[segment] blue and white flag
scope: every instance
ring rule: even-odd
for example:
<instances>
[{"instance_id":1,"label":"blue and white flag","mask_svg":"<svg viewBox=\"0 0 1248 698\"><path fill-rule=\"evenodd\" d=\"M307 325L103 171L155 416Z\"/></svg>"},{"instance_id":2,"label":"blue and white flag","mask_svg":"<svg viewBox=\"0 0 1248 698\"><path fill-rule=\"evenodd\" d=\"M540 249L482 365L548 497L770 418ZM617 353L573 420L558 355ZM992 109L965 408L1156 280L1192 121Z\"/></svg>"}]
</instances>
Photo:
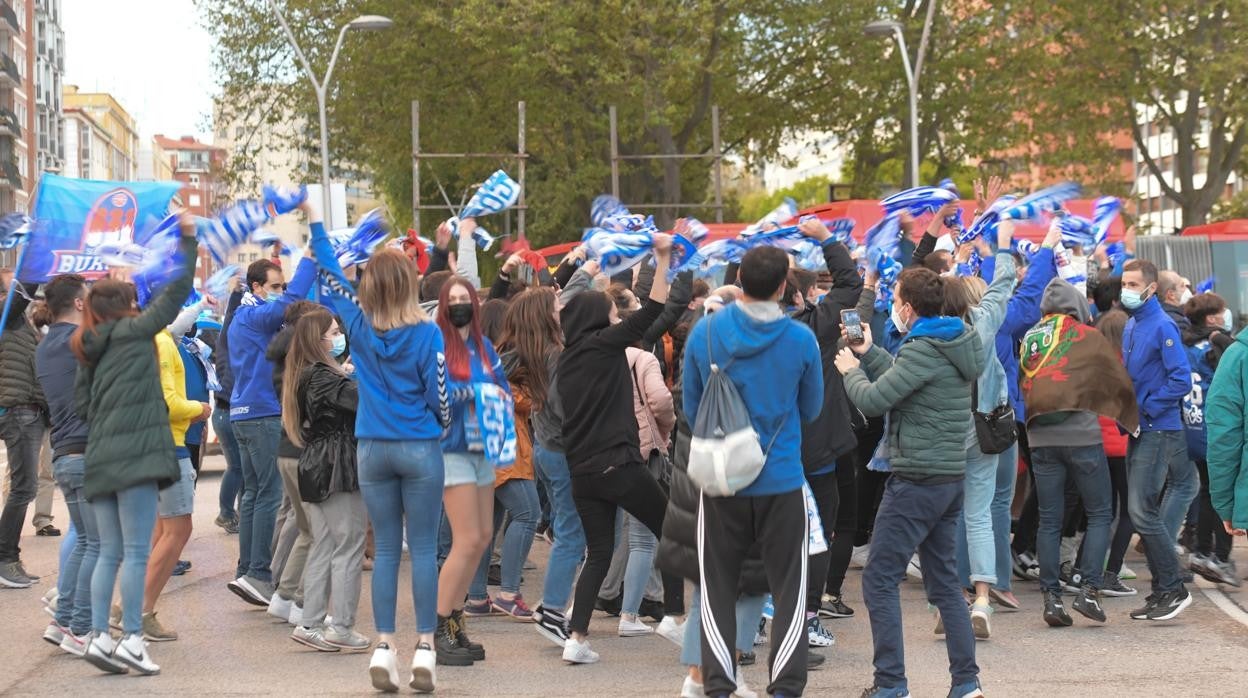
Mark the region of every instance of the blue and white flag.
<instances>
[{"instance_id":1,"label":"blue and white flag","mask_svg":"<svg viewBox=\"0 0 1248 698\"><path fill-rule=\"evenodd\" d=\"M628 231L615 231L602 228L592 228L585 231L582 242L588 257L598 261L602 272L609 277L632 268L647 258L653 251L653 236L656 232L651 225ZM672 235L672 251L667 275L669 280L682 271L694 269L704 262L704 258L694 244L681 235Z\"/></svg>"},{"instance_id":2,"label":"blue and white flag","mask_svg":"<svg viewBox=\"0 0 1248 698\"><path fill-rule=\"evenodd\" d=\"M263 201L242 201L210 218L197 218L197 237L208 250L218 266L226 266L231 252L238 247L249 242L261 227L277 216L294 211L307 197L306 187L288 189L265 186Z\"/></svg>"},{"instance_id":3,"label":"blue and white flag","mask_svg":"<svg viewBox=\"0 0 1248 698\"><path fill-rule=\"evenodd\" d=\"M591 222L594 227L604 227L604 223L607 219L620 215L629 215L629 211L621 202L617 197L609 194L603 194L596 197L593 201L591 207Z\"/></svg>"},{"instance_id":4,"label":"blue and white flag","mask_svg":"<svg viewBox=\"0 0 1248 698\"><path fill-rule=\"evenodd\" d=\"M703 223L695 218L687 218L686 223L688 230L688 239L695 244L700 244L706 239L710 232L709 228Z\"/></svg>"},{"instance_id":5,"label":"blue and white flag","mask_svg":"<svg viewBox=\"0 0 1248 698\"><path fill-rule=\"evenodd\" d=\"M344 239L335 243L334 251L341 269L368 261L376 247L389 235L390 231L381 209L377 208L366 213Z\"/></svg>"},{"instance_id":6,"label":"blue and white flag","mask_svg":"<svg viewBox=\"0 0 1248 698\"><path fill-rule=\"evenodd\" d=\"M460 219L472 217L473 218L499 213L509 208L517 203L520 192L519 184L510 178L502 169L496 171L484 182L459 214Z\"/></svg>"},{"instance_id":7,"label":"blue and white flag","mask_svg":"<svg viewBox=\"0 0 1248 698\"><path fill-rule=\"evenodd\" d=\"M722 239L705 244L697 250L699 262L696 270L698 274L704 276L709 275L719 268L732 263L739 263L749 248L743 241L736 239Z\"/></svg>"},{"instance_id":8,"label":"blue and white flag","mask_svg":"<svg viewBox=\"0 0 1248 698\"><path fill-rule=\"evenodd\" d=\"M1045 216L1058 210L1064 202L1074 198L1082 191L1079 184L1068 181L1051 186L1033 193L1017 201L1002 213L1001 218L1018 221L1025 220L1043 223Z\"/></svg>"},{"instance_id":9,"label":"blue and white flag","mask_svg":"<svg viewBox=\"0 0 1248 698\"><path fill-rule=\"evenodd\" d=\"M0 219L0 249L12 249L23 239L28 236L31 230L33 221L29 216L19 212L13 212Z\"/></svg>"},{"instance_id":10,"label":"blue and white flag","mask_svg":"<svg viewBox=\"0 0 1248 698\"><path fill-rule=\"evenodd\" d=\"M796 216L798 211L797 205L794 199L786 197L778 206L755 223L747 227L740 233L740 237L748 237L758 233L768 226L778 227L784 222Z\"/></svg>"},{"instance_id":11,"label":"blue and white flag","mask_svg":"<svg viewBox=\"0 0 1248 698\"><path fill-rule=\"evenodd\" d=\"M230 290L230 281L239 276L241 270L238 265L229 265L213 273L207 280L204 285L207 292L217 298L223 300L228 297Z\"/></svg>"},{"instance_id":12,"label":"blue and white flag","mask_svg":"<svg viewBox=\"0 0 1248 698\"><path fill-rule=\"evenodd\" d=\"M868 230L864 237L864 244L871 258L875 258L881 251L891 257L895 257L898 250L901 231L899 216L895 213L887 215Z\"/></svg>"},{"instance_id":13,"label":"blue and white flag","mask_svg":"<svg viewBox=\"0 0 1248 698\"><path fill-rule=\"evenodd\" d=\"M1110 264L1112 269L1119 269L1125 263L1126 257L1126 253L1125 244L1121 241L1109 244L1105 249L1106 255Z\"/></svg>"},{"instance_id":14,"label":"blue and white flag","mask_svg":"<svg viewBox=\"0 0 1248 698\"><path fill-rule=\"evenodd\" d=\"M974 221L970 227L960 233L957 240L959 245L970 242L980 237L984 237L989 240L995 240L998 230L998 225L1005 210L1013 206L1017 198L1012 195L1003 195L995 201Z\"/></svg>"},{"instance_id":15,"label":"blue and white flag","mask_svg":"<svg viewBox=\"0 0 1248 698\"><path fill-rule=\"evenodd\" d=\"M939 187L922 186L905 190L885 199L880 202L886 214L893 215L905 210L915 217L934 212L947 204L958 200L958 196L955 191Z\"/></svg>"},{"instance_id":16,"label":"blue and white flag","mask_svg":"<svg viewBox=\"0 0 1248 698\"><path fill-rule=\"evenodd\" d=\"M507 467L514 463L517 455L517 440L513 399L505 390L491 382L474 382L473 387L474 402L478 428L486 461L498 468Z\"/></svg>"},{"instance_id":17,"label":"blue and white flag","mask_svg":"<svg viewBox=\"0 0 1248 698\"><path fill-rule=\"evenodd\" d=\"M76 179L45 173L41 177L31 221L14 217L6 218L5 233L0 236L0 248L15 243L14 235L20 235L27 227L30 232L24 262L17 275L23 283L43 283L60 274L77 273L91 280L102 278L108 273L108 267L99 257L96 249L108 242L120 246L134 242L136 230L154 227L166 216L171 199L184 186L179 182L116 182Z\"/></svg>"},{"instance_id":18,"label":"blue and white flag","mask_svg":"<svg viewBox=\"0 0 1248 698\"><path fill-rule=\"evenodd\" d=\"M1092 220L1095 228L1095 236L1094 243L1099 246L1107 239L1109 231L1114 221L1120 213L1122 205L1120 200L1116 197L1111 196L1099 197L1095 202Z\"/></svg>"}]
</instances>

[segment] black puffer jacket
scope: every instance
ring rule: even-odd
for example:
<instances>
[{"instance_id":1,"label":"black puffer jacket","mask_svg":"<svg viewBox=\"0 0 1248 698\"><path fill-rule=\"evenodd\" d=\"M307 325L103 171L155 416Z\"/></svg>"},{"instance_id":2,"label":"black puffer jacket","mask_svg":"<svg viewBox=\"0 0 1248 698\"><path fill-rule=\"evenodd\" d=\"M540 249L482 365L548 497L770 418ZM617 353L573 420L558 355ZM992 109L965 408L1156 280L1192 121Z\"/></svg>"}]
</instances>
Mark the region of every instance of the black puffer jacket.
<instances>
[{"instance_id":1,"label":"black puffer jacket","mask_svg":"<svg viewBox=\"0 0 1248 698\"><path fill-rule=\"evenodd\" d=\"M661 538L657 552L656 563L662 571L698 583L700 578L697 551L697 524L700 493L686 474L691 438L691 428L679 406L681 403L678 390L673 390L673 396L677 409L677 424L673 437L674 452L671 485ZM750 551L742 567L740 586L742 592L754 595L765 594L769 591L760 548L757 544Z\"/></svg>"},{"instance_id":2,"label":"black puffer jacket","mask_svg":"<svg viewBox=\"0 0 1248 698\"><path fill-rule=\"evenodd\" d=\"M318 363L304 369L299 380L298 398L303 418L302 434L305 445L299 457L299 486L301 499L306 502L322 502L334 493L359 491L356 451L355 420L358 403L358 387L355 381L325 364Z\"/></svg>"}]
</instances>

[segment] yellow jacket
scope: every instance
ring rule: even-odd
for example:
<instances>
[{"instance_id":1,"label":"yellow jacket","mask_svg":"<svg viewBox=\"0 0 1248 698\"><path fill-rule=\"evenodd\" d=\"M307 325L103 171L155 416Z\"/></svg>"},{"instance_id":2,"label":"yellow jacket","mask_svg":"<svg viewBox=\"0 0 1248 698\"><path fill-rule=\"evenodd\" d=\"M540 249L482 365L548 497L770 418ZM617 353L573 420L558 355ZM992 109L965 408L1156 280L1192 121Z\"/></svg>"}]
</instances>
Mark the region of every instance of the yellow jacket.
<instances>
[{"instance_id":1,"label":"yellow jacket","mask_svg":"<svg viewBox=\"0 0 1248 698\"><path fill-rule=\"evenodd\" d=\"M170 424L175 446L180 448L185 447L185 436L191 422L202 414L202 406L199 402L187 399L185 387L185 371L179 351L171 334L165 329L155 336L162 389L169 413Z\"/></svg>"}]
</instances>

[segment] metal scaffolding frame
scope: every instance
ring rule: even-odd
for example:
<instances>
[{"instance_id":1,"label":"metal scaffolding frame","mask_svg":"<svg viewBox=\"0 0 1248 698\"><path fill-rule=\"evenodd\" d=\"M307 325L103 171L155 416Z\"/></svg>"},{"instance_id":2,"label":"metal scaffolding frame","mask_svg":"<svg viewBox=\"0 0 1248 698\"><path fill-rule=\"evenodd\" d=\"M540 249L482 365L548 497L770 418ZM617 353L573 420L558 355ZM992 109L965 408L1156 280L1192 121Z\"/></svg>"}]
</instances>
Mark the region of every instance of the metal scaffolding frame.
<instances>
[{"instance_id":1,"label":"metal scaffolding frame","mask_svg":"<svg viewBox=\"0 0 1248 698\"><path fill-rule=\"evenodd\" d=\"M422 151L420 143L420 102L414 99L411 103L412 160L413 183L412 198L413 227L420 233L420 215L422 210L443 210L446 204L422 204L421 199L421 182L420 165L422 159L498 159L515 161L517 165L517 179L520 189L518 203L511 208L517 213L517 234L521 240L525 239L526 206L526 166L529 155L526 151L526 110L524 101L518 101L518 146L516 152L500 152L496 153L482 152L444 153ZM506 217L504 235L510 235L510 217Z\"/></svg>"},{"instance_id":2,"label":"metal scaffolding frame","mask_svg":"<svg viewBox=\"0 0 1248 698\"><path fill-rule=\"evenodd\" d=\"M618 200L620 196L619 175L621 161L670 160L713 160L713 170L715 222L723 223L723 208L722 167L724 155L719 126L719 110L717 105L711 106L712 146L711 152L703 154L651 154L621 155L619 151L617 107L613 105L609 106L610 141L611 192ZM644 209L683 209L703 207L702 202L686 203L656 203L646 204L625 202L625 206L631 210Z\"/></svg>"}]
</instances>

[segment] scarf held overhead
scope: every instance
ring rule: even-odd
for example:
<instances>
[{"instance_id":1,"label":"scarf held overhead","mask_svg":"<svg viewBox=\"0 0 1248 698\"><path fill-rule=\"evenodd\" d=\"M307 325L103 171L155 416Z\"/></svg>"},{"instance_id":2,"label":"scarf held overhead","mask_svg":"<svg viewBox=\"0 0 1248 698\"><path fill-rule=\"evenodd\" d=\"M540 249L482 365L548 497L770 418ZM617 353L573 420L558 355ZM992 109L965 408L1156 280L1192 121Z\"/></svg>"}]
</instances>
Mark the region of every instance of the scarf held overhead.
<instances>
[{"instance_id":1,"label":"scarf held overhead","mask_svg":"<svg viewBox=\"0 0 1248 698\"><path fill-rule=\"evenodd\" d=\"M1065 315L1054 314L1044 318L1026 334L1023 341L1020 365L1026 412L1029 420L1042 415L1067 411L1090 411L1115 420L1130 433L1139 433L1139 412L1131 379L1113 346L1100 332Z\"/></svg>"}]
</instances>

